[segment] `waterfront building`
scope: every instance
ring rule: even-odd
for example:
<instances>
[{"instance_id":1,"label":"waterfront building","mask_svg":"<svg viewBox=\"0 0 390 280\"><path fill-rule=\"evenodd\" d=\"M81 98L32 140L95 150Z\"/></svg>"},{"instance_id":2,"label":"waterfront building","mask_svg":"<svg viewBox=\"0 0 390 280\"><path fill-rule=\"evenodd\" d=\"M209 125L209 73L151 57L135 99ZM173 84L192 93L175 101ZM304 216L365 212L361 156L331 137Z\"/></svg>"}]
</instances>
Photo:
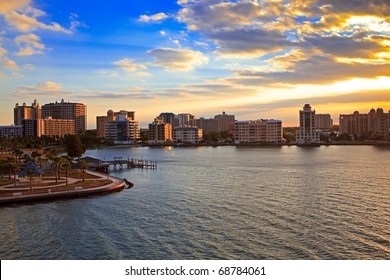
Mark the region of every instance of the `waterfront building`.
<instances>
[{"instance_id":1,"label":"waterfront building","mask_svg":"<svg viewBox=\"0 0 390 280\"><path fill-rule=\"evenodd\" d=\"M160 113L159 118L163 120L164 120L165 123L170 123L173 127L174 125L175 119L176 117L174 113L168 112L162 112L164 113Z\"/></svg>"},{"instance_id":2,"label":"waterfront building","mask_svg":"<svg viewBox=\"0 0 390 280\"><path fill-rule=\"evenodd\" d=\"M268 120L260 119L262 120L250 121L235 121L234 126L234 137L235 143L282 143L282 121L278 120Z\"/></svg>"},{"instance_id":3,"label":"waterfront building","mask_svg":"<svg viewBox=\"0 0 390 280\"><path fill-rule=\"evenodd\" d=\"M116 120L115 119L114 113L112 110L108 110L106 116L98 116L96 117L97 131L97 136L100 137L105 137L106 130L106 126L107 122Z\"/></svg>"},{"instance_id":4,"label":"waterfront building","mask_svg":"<svg viewBox=\"0 0 390 280\"><path fill-rule=\"evenodd\" d=\"M75 129L75 120L69 119L54 119L50 117L46 117L48 118L43 119L44 127L44 135L49 136L57 136L62 137L66 135L76 134Z\"/></svg>"},{"instance_id":5,"label":"waterfront building","mask_svg":"<svg viewBox=\"0 0 390 280\"><path fill-rule=\"evenodd\" d=\"M202 118L196 119L191 123L191 124L203 130L203 132L216 132L220 131L219 128L219 123L218 119L210 118L211 119L207 119L200 117Z\"/></svg>"},{"instance_id":6,"label":"waterfront building","mask_svg":"<svg viewBox=\"0 0 390 280\"><path fill-rule=\"evenodd\" d=\"M390 111L385 114L382 108L378 108L377 110L371 109L369 113L365 114L360 114L357 110L352 114L340 114L339 121L340 129L340 133L353 134L359 135L368 134L372 137L388 138L390 126Z\"/></svg>"},{"instance_id":7,"label":"waterfront building","mask_svg":"<svg viewBox=\"0 0 390 280\"><path fill-rule=\"evenodd\" d=\"M315 128L324 131L329 131L333 126L333 121L330 114L315 114L314 116Z\"/></svg>"},{"instance_id":8,"label":"waterfront building","mask_svg":"<svg viewBox=\"0 0 390 280\"><path fill-rule=\"evenodd\" d=\"M195 116L191 114L187 113L182 113L177 115L178 122L178 126L180 127L185 126L190 126L192 121L195 119Z\"/></svg>"},{"instance_id":9,"label":"waterfront building","mask_svg":"<svg viewBox=\"0 0 390 280\"><path fill-rule=\"evenodd\" d=\"M159 118L163 120L164 120L165 123L169 123L171 124L172 132L172 136L173 134L173 128L179 126L179 120L177 116L173 113L169 112L162 112L164 113L160 113Z\"/></svg>"},{"instance_id":10,"label":"waterfront building","mask_svg":"<svg viewBox=\"0 0 390 280\"><path fill-rule=\"evenodd\" d=\"M130 112L123 110L119 111L121 112L114 113L115 117L115 120L110 120L105 123L104 132L104 137L110 140L112 140L116 143L128 143L135 144L140 137L140 131L138 121L134 120L134 112ZM109 111L110 115L112 113Z\"/></svg>"},{"instance_id":11,"label":"waterfront building","mask_svg":"<svg viewBox=\"0 0 390 280\"><path fill-rule=\"evenodd\" d=\"M45 134L45 124L44 120L40 118L41 119L26 119L22 120L23 132L23 136L26 137L40 137Z\"/></svg>"},{"instance_id":12,"label":"waterfront building","mask_svg":"<svg viewBox=\"0 0 390 280\"><path fill-rule=\"evenodd\" d=\"M97 136L100 137L106 137L106 127L108 122L110 122L115 121L118 117L122 119L126 119L130 121L135 121L135 113L134 111L130 111L122 110L118 112L114 112L113 110L108 110L106 116L98 116L96 117L97 131ZM137 125L138 127L138 122Z\"/></svg>"},{"instance_id":13,"label":"waterfront building","mask_svg":"<svg viewBox=\"0 0 390 280\"><path fill-rule=\"evenodd\" d=\"M156 117L153 123L149 124L148 137L148 143L151 144L162 144L173 140L172 133L172 126L170 123L166 123L163 119Z\"/></svg>"},{"instance_id":14,"label":"waterfront building","mask_svg":"<svg viewBox=\"0 0 390 280\"><path fill-rule=\"evenodd\" d=\"M197 127L192 127L188 126L186 127L177 127L173 129L174 133L173 134L173 140L177 143L189 143L196 144L203 140L203 130Z\"/></svg>"},{"instance_id":15,"label":"waterfront building","mask_svg":"<svg viewBox=\"0 0 390 280\"><path fill-rule=\"evenodd\" d=\"M233 123L234 125L235 119L235 115L229 115L224 112L222 114L216 115L214 117L218 122L218 131L227 131L231 130L232 126Z\"/></svg>"},{"instance_id":16,"label":"waterfront building","mask_svg":"<svg viewBox=\"0 0 390 280\"><path fill-rule=\"evenodd\" d=\"M65 102L62 98L61 102L57 102L43 105L42 108L42 117L45 118L51 117L53 119L70 120L74 120L74 129L76 133L80 133L86 131L87 111L87 106L81 103L77 103Z\"/></svg>"},{"instance_id":17,"label":"waterfront building","mask_svg":"<svg viewBox=\"0 0 390 280\"><path fill-rule=\"evenodd\" d=\"M23 135L23 126L19 125L11 125L7 126L0 126L0 138L5 138L9 139L17 137L22 137Z\"/></svg>"},{"instance_id":18,"label":"waterfront building","mask_svg":"<svg viewBox=\"0 0 390 280\"><path fill-rule=\"evenodd\" d=\"M22 125L22 121L25 120L30 120L30 119L34 120L42 118L42 111L41 107L37 101L36 98L30 107L25 104L27 103L23 103L23 105L19 105L19 103L16 103L14 110L14 124L18 126Z\"/></svg>"},{"instance_id":19,"label":"waterfront building","mask_svg":"<svg viewBox=\"0 0 390 280\"><path fill-rule=\"evenodd\" d=\"M301 109L299 112L299 125L300 123L299 129L296 133L296 138L297 144L303 145L318 144L320 143L320 134L315 125L315 110L312 110L310 104L305 104L302 111Z\"/></svg>"}]
</instances>

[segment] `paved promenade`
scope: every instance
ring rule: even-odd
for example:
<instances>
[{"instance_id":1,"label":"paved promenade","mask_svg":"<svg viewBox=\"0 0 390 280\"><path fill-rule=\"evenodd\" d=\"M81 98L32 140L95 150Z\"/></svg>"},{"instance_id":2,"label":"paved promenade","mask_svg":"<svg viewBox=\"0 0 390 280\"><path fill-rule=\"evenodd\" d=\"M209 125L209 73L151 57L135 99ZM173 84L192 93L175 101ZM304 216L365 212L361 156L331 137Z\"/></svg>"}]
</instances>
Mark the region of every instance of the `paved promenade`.
<instances>
[{"instance_id":1,"label":"paved promenade","mask_svg":"<svg viewBox=\"0 0 390 280\"><path fill-rule=\"evenodd\" d=\"M56 198L67 197L73 197L90 195L100 193L113 191L123 189L126 183L121 179L115 177L100 173L92 171L85 171L88 173L95 176L100 177L93 179L85 179L85 181L111 180L112 182L108 184L102 186L86 188L84 190L82 186L77 186L73 189L62 191L56 191L55 188L66 186L66 182L62 182L56 183L55 180L49 181L45 181L45 184L50 183L50 185L44 186L34 186L33 190L42 189L46 190L46 192L37 194L31 194L21 193L30 190L30 187L28 183L24 185L20 186L12 184L0 187L0 193L2 190L13 191L13 195L9 197L4 197L0 198L0 204L7 204L12 203L32 201L39 200L47 200ZM80 179L68 178L68 186L78 182L83 181Z\"/></svg>"}]
</instances>

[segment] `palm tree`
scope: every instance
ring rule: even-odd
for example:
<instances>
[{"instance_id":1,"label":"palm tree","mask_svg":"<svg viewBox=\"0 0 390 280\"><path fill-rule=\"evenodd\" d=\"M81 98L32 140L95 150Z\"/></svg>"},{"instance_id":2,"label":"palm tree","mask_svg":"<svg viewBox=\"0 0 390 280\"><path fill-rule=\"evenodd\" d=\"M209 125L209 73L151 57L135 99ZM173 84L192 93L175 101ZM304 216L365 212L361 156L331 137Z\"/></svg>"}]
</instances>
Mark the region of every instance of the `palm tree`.
<instances>
[{"instance_id":1,"label":"palm tree","mask_svg":"<svg viewBox=\"0 0 390 280\"><path fill-rule=\"evenodd\" d=\"M47 149L46 151L45 149L44 155L45 153L48 159L49 159L51 163L51 168L52 174L54 177L54 158L58 156L59 153L58 150L54 149Z\"/></svg>"},{"instance_id":2,"label":"palm tree","mask_svg":"<svg viewBox=\"0 0 390 280\"><path fill-rule=\"evenodd\" d=\"M9 156L8 156L6 160L7 166L8 164L9 174L9 180L11 180L11 175L14 162L14 158Z\"/></svg>"},{"instance_id":3,"label":"palm tree","mask_svg":"<svg viewBox=\"0 0 390 280\"><path fill-rule=\"evenodd\" d=\"M6 159L2 158L0 158L0 162L1 174L1 178L4 178L4 169L2 169L6 166L7 162Z\"/></svg>"},{"instance_id":4,"label":"palm tree","mask_svg":"<svg viewBox=\"0 0 390 280\"><path fill-rule=\"evenodd\" d=\"M29 176L30 180L30 191L32 191L32 177L34 176L34 172L33 170L29 168L30 169L25 170L27 171L27 175Z\"/></svg>"},{"instance_id":5,"label":"palm tree","mask_svg":"<svg viewBox=\"0 0 390 280\"><path fill-rule=\"evenodd\" d=\"M68 156L64 156L62 157L61 158L61 162L62 166L65 170L66 182L66 186L68 186L68 169L69 171L72 167L72 158Z\"/></svg>"},{"instance_id":6,"label":"palm tree","mask_svg":"<svg viewBox=\"0 0 390 280\"><path fill-rule=\"evenodd\" d=\"M55 168L55 172L56 184L58 181L58 179L61 179L60 169L61 161L61 157L57 156L56 155L53 159Z\"/></svg>"},{"instance_id":7,"label":"palm tree","mask_svg":"<svg viewBox=\"0 0 390 280\"><path fill-rule=\"evenodd\" d=\"M13 167L14 175L14 185L16 188L17 179L16 181L16 176L17 172L21 171L20 170L20 167L18 165L14 165Z\"/></svg>"},{"instance_id":8,"label":"palm tree","mask_svg":"<svg viewBox=\"0 0 390 280\"><path fill-rule=\"evenodd\" d=\"M88 163L84 160L80 160L79 163L80 168L82 172L82 177L84 183L85 180L85 171L88 167Z\"/></svg>"}]
</instances>

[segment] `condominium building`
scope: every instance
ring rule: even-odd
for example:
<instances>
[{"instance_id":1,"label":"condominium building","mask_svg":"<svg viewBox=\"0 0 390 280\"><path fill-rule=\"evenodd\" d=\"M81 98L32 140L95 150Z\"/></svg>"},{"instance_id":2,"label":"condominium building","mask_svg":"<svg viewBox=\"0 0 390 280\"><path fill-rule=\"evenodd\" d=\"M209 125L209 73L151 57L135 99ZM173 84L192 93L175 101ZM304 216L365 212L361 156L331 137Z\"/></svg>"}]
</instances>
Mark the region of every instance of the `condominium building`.
<instances>
[{"instance_id":1,"label":"condominium building","mask_svg":"<svg viewBox=\"0 0 390 280\"><path fill-rule=\"evenodd\" d=\"M173 127L174 125L174 124L176 117L174 113L168 112L162 112L164 113L160 113L159 118L164 120L165 123L170 123Z\"/></svg>"},{"instance_id":2,"label":"condominium building","mask_svg":"<svg viewBox=\"0 0 390 280\"><path fill-rule=\"evenodd\" d=\"M172 134L173 136L173 131L174 127L178 127L179 125L179 120L177 116L173 113L169 112L164 112L160 114L158 118L162 120L166 123L170 123L171 125L172 130Z\"/></svg>"},{"instance_id":3,"label":"condominium building","mask_svg":"<svg viewBox=\"0 0 390 280\"><path fill-rule=\"evenodd\" d=\"M282 143L282 121L278 120L268 120L260 119L262 120L250 121L236 121L234 124L234 137L235 143Z\"/></svg>"},{"instance_id":4,"label":"condominium building","mask_svg":"<svg viewBox=\"0 0 390 280\"><path fill-rule=\"evenodd\" d=\"M18 126L22 125L22 121L24 120L35 119L33 120L40 119L42 116L42 111L41 107L37 101L36 98L31 105L32 106L27 106L25 102L21 105L18 104L20 103L16 103L14 110L14 124Z\"/></svg>"},{"instance_id":5,"label":"condominium building","mask_svg":"<svg viewBox=\"0 0 390 280\"><path fill-rule=\"evenodd\" d=\"M329 131L333 126L333 121L331 118L330 114L315 114L314 116L315 128L320 130Z\"/></svg>"},{"instance_id":6,"label":"condominium building","mask_svg":"<svg viewBox=\"0 0 390 280\"><path fill-rule=\"evenodd\" d=\"M175 142L180 143L191 143L196 144L203 140L203 130L197 127L191 127L187 126L189 127L178 127L174 128L173 139Z\"/></svg>"},{"instance_id":7,"label":"condominium building","mask_svg":"<svg viewBox=\"0 0 390 280\"><path fill-rule=\"evenodd\" d=\"M98 116L96 117L97 131L97 136L100 137L105 137L106 131L106 124L110 121L114 121L115 119L114 112L111 110L107 111L107 116Z\"/></svg>"},{"instance_id":8,"label":"condominium building","mask_svg":"<svg viewBox=\"0 0 390 280\"><path fill-rule=\"evenodd\" d=\"M45 124L44 120L40 118L41 119L28 119L22 120L23 132L23 136L26 137L40 137L43 135L45 135Z\"/></svg>"},{"instance_id":9,"label":"condominium building","mask_svg":"<svg viewBox=\"0 0 390 280\"><path fill-rule=\"evenodd\" d=\"M356 111L352 114L340 114L339 119L339 125L340 133L355 134L360 135L368 132L368 114L361 114L357 111Z\"/></svg>"},{"instance_id":10,"label":"condominium building","mask_svg":"<svg viewBox=\"0 0 390 280\"><path fill-rule=\"evenodd\" d=\"M5 138L9 139L17 137L22 137L23 135L23 127L20 125L12 125L8 126L0 126L0 138Z\"/></svg>"},{"instance_id":11,"label":"condominium building","mask_svg":"<svg viewBox=\"0 0 390 280\"><path fill-rule=\"evenodd\" d=\"M340 131L342 133L361 135L366 134L370 134L370 136L387 138L389 134L390 124L390 111L386 114L381 107L376 110L372 108L369 113L365 114L360 114L357 110L352 114L341 114L339 119Z\"/></svg>"},{"instance_id":12,"label":"condominium building","mask_svg":"<svg viewBox=\"0 0 390 280\"><path fill-rule=\"evenodd\" d=\"M219 123L218 119L210 118L211 119L200 118L192 121L190 125L195 126L203 130L203 132L216 132L220 131L219 128Z\"/></svg>"},{"instance_id":13,"label":"condominium building","mask_svg":"<svg viewBox=\"0 0 390 280\"><path fill-rule=\"evenodd\" d=\"M310 104L305 104L302 111L301 109L299 112L299 125L300 123L299 129L296 133L296 138L297 144L302 145L320 144L320 134L319 130L316 129L315 122L315 110L312 110Z\"/></svg>"},{"instance_id":14,"label":"condominium building","mask_svg":"<svg viewBox=\"0 0 390 280\"><path fill-rule=\"evenodd\" d=\"M112 140L116 143L125 143L129 144L130 143L135 144L140 137L140 131L138 121L134 120L134 112L129 112L123 110L117 113L114 113L115 116L115 120L107 121L104 128L104 137L110 140Z\"/></svg>"},{"instance_id":15,"label":"condominium building","mask_svg":"<svg viewBox=\"0 0 390 280\"><path fill-rule=\"evenodd\" d=\"M51 117L53 119L70 120L74 120L74 129L76 133L80 133L86 131L87 111L87 106L81 103L77 103L65 102L62 98L61 102L57 102L43 105L42 108L42 117L45 118Z\"/></svg>"},{"instance_id":16,"label":"condominium building","mask_svg":"<svg viewBox=\"0 0 390 280\"><path fill-rule=\"evenodd\" d=\"M50 117L43 119L44 125L44 135L49 136L58 136L60 137L71 134L76 134L75 129L75 120L69 119L54 119Z\"/></svg>"},{"instance_id":17,"label":"condominium building","mask_svg":"<svg viewBox=\"0 0 390 280\"><path fill-rule=\"evenodd\" d=\"M106 137L106 127L108 122L111 122L115 120L119 117L119 118L124 119L131 121L135 121L135 113L134 111L130 111L122 110L118 112L114 112L113 110L108 110L106 116L98 116L96 117L97 131L97 136L102 137ZM137 125L138 127L138 122Z\"/></svg>"},{"instance_id":18,"label":"condominium building","mask_svg":"<svg viewBox=\"0 0 390 280\"><path fill-rule=\"evenodd\" d=\"M187 113L182 113L177 115L178 121L178 125L181 126L189 126L191 125L191 121L195 119L195 116L191 114Z\"/></svg>"},{"instance_id":19,"label":"condominium building","mask_svg":"<svg viewBox=\"0 0 390 280\"><path fill-rule=\"evenodd\" d=\"M158 118L155 118L154 122L150 124L149 123L148 139L148 143L151 144L162 144L173 140L172 133L172 125L169 123L165 123L162 119Z\"/></svg>"},{"instance_id":20,"label":"condominium building","mask_svg":"<svg viewBox=\"0 0 390 280\"><path fill-rule=\"evenodd\" d=\"M223 113L215 116L214 117L218 122L218 131L228 131L232 128L232 124L234 124L235 120L235 116L233 115L229 115L224 112Z\"/></svg>"}]
</instances>

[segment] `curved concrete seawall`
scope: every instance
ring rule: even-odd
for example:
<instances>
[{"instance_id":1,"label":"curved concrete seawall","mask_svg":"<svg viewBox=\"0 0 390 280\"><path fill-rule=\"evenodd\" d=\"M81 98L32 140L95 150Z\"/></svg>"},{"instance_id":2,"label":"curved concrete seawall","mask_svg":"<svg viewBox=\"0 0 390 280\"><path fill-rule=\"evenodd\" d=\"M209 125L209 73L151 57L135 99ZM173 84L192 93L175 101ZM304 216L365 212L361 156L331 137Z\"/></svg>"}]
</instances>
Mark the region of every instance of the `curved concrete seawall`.
<instances>
[{"instance_id":1,"label":"curved concrete seawall","mask_svg":"<svg viewBox=\"0 0 390 280\"><path fill-rule=\"evenodd\" d=\"M35 201L42 200L46 200L62 198L67 198L85 196L96 194L99 194L107 192L111 192L121 190L125 187L125 181L119 178L96 172L91 171L87 171L87 173L100 177L101 179L105 179L112 180L112 182L106 185L85 189L81 187L77 187L73 190L62 191L54 192L50 191L50 187L48 187L48 191L44 193L36 194L30 194L22 195L21 193L18 195L10 197L6 197L0 198L0 205L6 204L10 204L14 203Z\"/></svg>"}]
</instances>

